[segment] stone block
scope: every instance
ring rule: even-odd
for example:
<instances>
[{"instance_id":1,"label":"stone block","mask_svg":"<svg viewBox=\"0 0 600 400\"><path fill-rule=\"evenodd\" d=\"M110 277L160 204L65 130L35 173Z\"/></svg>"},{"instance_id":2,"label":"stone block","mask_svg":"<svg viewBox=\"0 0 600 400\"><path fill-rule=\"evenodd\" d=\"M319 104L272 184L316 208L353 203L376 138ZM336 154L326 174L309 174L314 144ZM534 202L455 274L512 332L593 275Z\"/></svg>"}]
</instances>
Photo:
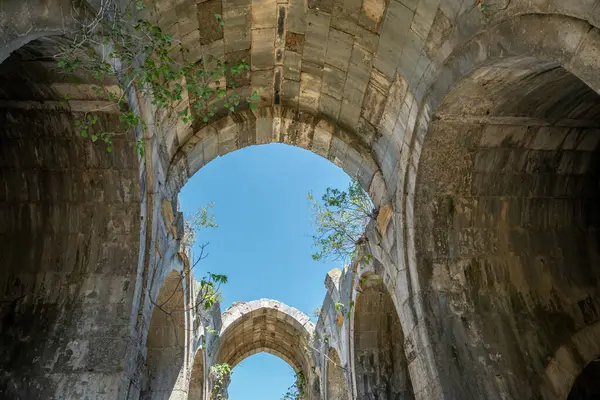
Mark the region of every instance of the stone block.
<instances>
[{"instance_id":1,"label":"stone block","mask_svg":"<svg viewBox=\"0 0 600 400\"><path fill-rule=\"evenodd\" d=\"M275 55L273 49L273 43L275 39L275 28L267 28L263 29L252 29L251 65L252 71L258 70L273 69L275 61Z\"/></svg>"},{"instance_id":2,"label":"stone block","mask_svg":"<svg viewBox=\"0 0 600 400\"><path fill-rule=\"evenodd\" d=\"M353 36L342 31L333 28L329 30L329 34L327 42L327 48L325 58L325 62L343 71L347 71L349 61L352 54L353 42Z\"/></svg>"},{"instance_id":3,"label":"stone block","mask_svg":"<svg viewBox=\"0 0 600 400\"><path fill-rule=\"evenodd\" d=\"M330 24L330 15L326 13L317 13L313 11L309 11L306 15L306 20L308 27L305 33L305 39L303 57L302 56L303 64L307 62L322 66L325 60L325 53L327 48L327 44Z\"/></svg>"}]
</instances>

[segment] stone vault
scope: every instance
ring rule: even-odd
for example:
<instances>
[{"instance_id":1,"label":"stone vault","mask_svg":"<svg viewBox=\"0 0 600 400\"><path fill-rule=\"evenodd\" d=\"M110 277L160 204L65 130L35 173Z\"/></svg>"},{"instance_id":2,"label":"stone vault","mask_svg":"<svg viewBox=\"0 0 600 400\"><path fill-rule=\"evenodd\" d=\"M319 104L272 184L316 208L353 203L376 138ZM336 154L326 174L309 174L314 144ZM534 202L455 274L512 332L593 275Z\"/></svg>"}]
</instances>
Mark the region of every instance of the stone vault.
<instances>
[{"instance_id":1,"label":"stone vault","mask_svg":"<svg viewBox=\"0 0 600 400\"><path fill-rule=\"evenodd\" d=\"M0 391L7 399L207 399L210 391L210 366L223 360L234 364L255 351L271 351L307 376L311 399L585 399L598 397L596 360L600 357L598 194L600 126L600 1L586 0L148 0L144 14L177 39L176 56L192 62L209 53L234 61L248 59L252 68L236 80L244 95L256 90L261 97L259 109L219 115L207 123L196 120L187 123L153 108L151 99L131 89L127 102L146 122L145 130L123 132L116 113L91 89L94 85L118 91L116 80L96 81L82 72L75 77L56 73L54 56L69 37L74 8L92 16L100 1L42 0L2 0L0 6ZM192 277L189 256L180 246L182 220L176 204L179 190L194 173L215 158L244 147L275 142L299 146L327 158L360 181L381 211L366 231L373 261L332 271L326 277L327 292L319 321L310 330L304 315L274 301L243 303L225 312L196 310L199 287ZM77 136L71 124L86 111L96 115L103 130L115 133L113 153ZM144 158L135 153L135 138L146 138ZM335 303L351 306L341 319ZM225 24L221 31L213 14L222 14Z\"/></svg>"}]
</instances>

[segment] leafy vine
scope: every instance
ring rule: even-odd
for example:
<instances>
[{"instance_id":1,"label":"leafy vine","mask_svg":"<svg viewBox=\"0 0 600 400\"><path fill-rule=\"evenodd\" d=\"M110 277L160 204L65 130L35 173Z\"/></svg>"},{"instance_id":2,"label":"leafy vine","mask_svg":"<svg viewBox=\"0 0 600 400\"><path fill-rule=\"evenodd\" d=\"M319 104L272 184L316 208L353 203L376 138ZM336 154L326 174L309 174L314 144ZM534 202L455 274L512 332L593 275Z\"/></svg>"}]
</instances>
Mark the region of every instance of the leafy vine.
<instances>
[{"instance_id":1,"label":"leafy vine","mask_svg":"<svg viewBox=\"0 0 600 400\"><path fill-rule=\"evenodd\" d=\"M72 34L73 40L55 56L59 70L66 74L88 73L98 82L117 77L120 92L111 91L99 84L93 86L92 91L108 100L109 105L95 110L100 111L107 108L117 108L121 122L125 128L146 128L146 123L127 103L126 93L132 88L151 98L156 109L169 111L189 99L189 106L177 108L176 114L186 125L196 119L206 123L221 109L234 113L245 101L251 109L255 109L260 98L255 91L243 100L235 84L235 77L251 69L245 58L241 62L231 64L221 58L205 55L198 61L181 62L172 56L172 50L179 42L150 21L137 16L144 11L144 2L131 0L123 9L116 0L101 0L95 17L77 21L77 28ZM90 111L74 122L74 127L84 137L89 137L93 142L100 141L105 143L107 152L112 152L112 138L116 134L102 131L97 127L98 118ZM144 153L144 144L141 138L135 145L141 157ZM222 16L216 13L215 17L222 28L224 24Z\"/></svg>"}]
</instances>

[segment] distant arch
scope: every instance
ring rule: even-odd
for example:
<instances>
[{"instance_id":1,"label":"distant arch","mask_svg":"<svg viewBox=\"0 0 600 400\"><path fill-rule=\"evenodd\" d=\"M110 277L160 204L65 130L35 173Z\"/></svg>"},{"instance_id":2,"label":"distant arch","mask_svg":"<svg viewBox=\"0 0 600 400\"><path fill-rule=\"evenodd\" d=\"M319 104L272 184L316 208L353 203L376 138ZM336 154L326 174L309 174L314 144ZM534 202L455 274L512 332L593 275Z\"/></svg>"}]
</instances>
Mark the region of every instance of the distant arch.
<instances>
[{"instance_id":1,"label":"distant arch","mask_svg":"<svg viewBox=\"0 0 600 400\"><path fill-rule=\"evenodd\" d=\"M290 364L296 372L311 370L312 361L307 350L309 337L314 330L314 326L307 315L296 309L275 300L263 299L249 302L235 303L222 313L222 325L219 338L215 345L217 364L226 363L233 367L249 356L263 351L279 357Z\"/></svg>"},{"instance_id":2,"label":"distant arch","mask_svg":"<svg viewBox=\"0 0 600 400\"><path fill-rule=\"evenodd\" d=\"M196 352L196 354L194 355L190 377L188 396L190 400L204 400L205 396L204 390L205 388L205 381L204 358L205 354L204 350L201 346Z\"/></svg>"},{"instance_id":3,"label":"distant arch","mask_svg":"<svg viewBox=\"0 0 600 400\"><path fill-rule=\"evenodd\" d=\"M571 392L578 377L590 364L596 362L600 355L600 321L594 324L586 327L578 332L569 339L569 341L556 350L545 369L542 383L540 389L542 396L544 400L566 400Z\"/></svg>"}]
</instances>

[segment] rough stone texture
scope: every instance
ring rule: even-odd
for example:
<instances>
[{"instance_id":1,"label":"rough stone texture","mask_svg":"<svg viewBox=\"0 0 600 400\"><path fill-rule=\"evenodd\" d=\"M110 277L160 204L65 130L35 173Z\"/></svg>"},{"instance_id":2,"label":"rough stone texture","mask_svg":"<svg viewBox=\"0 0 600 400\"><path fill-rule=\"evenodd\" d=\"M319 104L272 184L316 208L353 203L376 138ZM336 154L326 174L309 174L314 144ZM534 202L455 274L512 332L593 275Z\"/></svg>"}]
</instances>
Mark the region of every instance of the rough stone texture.
<instances>
[{"instance_id":1,"label":"rough stone texture","mask_svg":"<svg viewBox=\"0 0 600 400\"><path fill-rule=\"evenodd\" d=\"M344 372L344 367L341 363L340 359L335 349L331 348L328 352L327 359L327 399L334 400L349 400L349 394L346 379L346 375Z\"/></svg>"},{"instance_id":2,"label":"rough stone texture","mask_svg":"<svg viewBox=\"0 0 600 400\"><path fill-rule=\"evenodd\" d=\"M147 345L145 380L141 394L139 399L187 399L187 392L185 371L186 333L186 323L185 312L187 308L184 289L185 281L179 272L171 271L164 280L161 289L157 298L153 300L155 306L149 326L146 347Z\"/></svg>"},{"instance_id":3,"label":"rough stone texture","mask_svg":"<svg viewBox=\"0 0 600 400\"><path fill-rule=\"evenodd\" d=\"M194 361L191 373L189 385L189 399L204 399L205 376L203 351L200 347L194 355Z\"/></svg>"},{"instance_id":4,"label":"rough stone texture","mask_svg":"<svg viewBox=\"0 0 600 400\"><path fill-rule=\"evenodd\" d=\"M254 354L265 352L275 355L287 362L296 373L302 373L308 383L306 394L308 400L316 400L318 395L312 392L311 386L316 379L314 366L309 343L314 331L314 326L307 315L294 308L274 300L265 299L255 301L235 303L216 318L212 318L207 324L213 327L207 336L206 342L208 351L207 360L207 368L216 365L226 363L233 368L244 359ZM214 382L208 381L211 393Z\"/></svg>"},{"instance_id":5,"label":"rough stone texture","mask_svg":"<svg viewBox=\"0 0 600 400\"><path fill-rule=\"evenodd\" d=\"M73 121L95 107L95 99L86 92L86 82L76 86L67 82L68 77L53 76L45 57L56 52L61 41L42 38L29 43L11 55L0 67L0 183L0 286L0 391L5 398L117 398L125 366L131 328L131 314L136 278L137 253L139 248L139 206L138 166L131 138L115 138L113 156L102 147L80 139L72 128ZM97 114L100 126L108 131L120 132L118 116L106 112ZM58 102L64 92L72 93L79 111L60 106Z\"/></svg>"},{"instance_id":6,"label":"rough stone texture","mask_svg":"<svg viewBox=\"0 0 600 400\"><path fill-rule=\"evenodd\" d=\"M220 311L185 313L185 354L160 377L144 368L157 348L152 333L154 303L170 270L183 273L186 304L196 304L197 285L186 272L190 257L179 249L177 193L193 173L216 157L250 145L277 142L300 146L330 159L360 181L383 211L367 231L373 263L327 274L328 290L314 334L326 334L344 366L348 365L351 398L360 398L356 338L361 328L359 278L369 271L382 278L378 291L397 311L415 399L566 399L574 384L577 397L588 374L578 375L600 355L598 319L598 189L600 2L596 0L492 0L486 17L472 0L182 1L153 0L146 13L178 41L173 53L194 62L204 54L248 59L253 69L238 79L244 96L257 89L261 97L261 109L220 116L206 125L197 120L184 125L171 114L156 112L149 97L127 92L129 103L146 121L147 129L134 133L147 138L145 159L136 159L131 131L117 140L112 154L74 135L71 120L103 103L91 93L89 76L75 86L50 72L52 54L73 22L69 0L35 1L4 0L0 4L0 123L0 216L1 252L0 389L7 398L56 399L138 399L141 391L165 395L160 386L176 369L178 383L203 374L202 392L208 396L207 372L216 354L207 354L215 343L236 343L236 334L218 342L204 328L221 326ZM311 365L311 396L326 398L326 357L317 349L302 355L289 349L295 330L280 330L279 340L262 340L264 328L258 339L222 352L234 363L257 349L272 349L301 369ZM103 125L118 132L116 116L109 111L99 114ZM334 303L349 305L354 299L356 308L340 320ZM224 15L225 29L215 29L214 13ZM75 94L67 108L57 102L66 93ZM188 391L186 381L171 397ZM383 383L389 373L374 379Z\"/></svg>"},{"instance_id":7,"label":"rough stone texture","mask_svg":"<svg viewBox=\"0 0 600 400\"><path fill-rule=\"evenodd\" d=\"M404 339L400 322L393 303L383 284L381 277L373 274L361 276L355 301L354 322L354 355L355 359L354 370L357 388L357 398L366 399L372 399L384 398L409 400L414 398L408 373L407 362L404 350Z\"/></svg>"}]
</instances>

